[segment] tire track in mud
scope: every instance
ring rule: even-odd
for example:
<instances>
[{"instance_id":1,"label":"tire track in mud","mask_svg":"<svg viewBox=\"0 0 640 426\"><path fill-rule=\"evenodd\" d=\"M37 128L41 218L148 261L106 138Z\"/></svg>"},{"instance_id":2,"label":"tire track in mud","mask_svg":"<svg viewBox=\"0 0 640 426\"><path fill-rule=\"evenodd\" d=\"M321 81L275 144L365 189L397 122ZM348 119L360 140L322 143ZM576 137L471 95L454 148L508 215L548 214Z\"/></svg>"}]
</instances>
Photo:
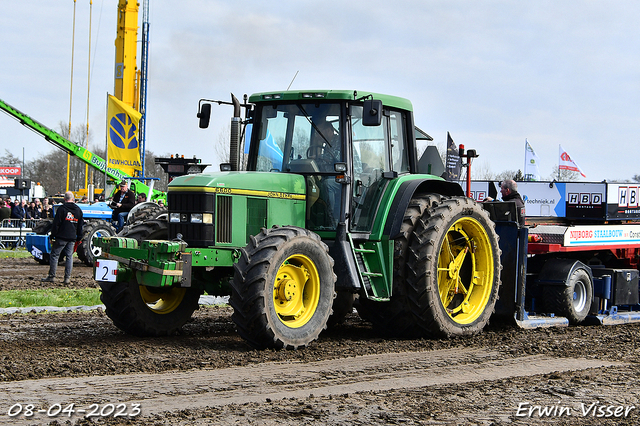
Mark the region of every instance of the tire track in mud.
<instances>
[{"instance_id":1,"label":"tire track in mud","mask_svg":"<svg viewBox=\"0 0 640 426\"><path fill-rule=\"evenodd\" d=\"M385 391L395 389L412 389L421 387L497 380L515 377L625 365L620 363L585 358L562 358L539 355L512 358L486 348L475 349L455 348L444 350L368 355L314 362L285 362L257 364L241 367L155 374L136 374L30 380L5 383L0 391L0 424L52 420L36 416L30 419L18 416L11 418L6 414L13 404L33 404L45 410L55 404L67 405L74 402L76 408L86 408L93 404L140 404L142 417L172 411L276 400L283 398L338 395L367 391Z\"/></svg>"}]
</instances>

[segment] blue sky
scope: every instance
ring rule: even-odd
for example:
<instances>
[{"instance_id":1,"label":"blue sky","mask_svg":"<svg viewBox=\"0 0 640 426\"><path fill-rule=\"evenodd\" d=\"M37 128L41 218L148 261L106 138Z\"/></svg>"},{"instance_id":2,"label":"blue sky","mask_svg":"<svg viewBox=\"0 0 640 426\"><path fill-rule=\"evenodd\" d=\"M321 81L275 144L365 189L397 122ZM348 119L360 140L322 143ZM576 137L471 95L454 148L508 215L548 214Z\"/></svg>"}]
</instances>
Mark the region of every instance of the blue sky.
<instances>
[{"instance_id":1,"label":"blue sky","mask_svg":"<svg viewBox=\"0 0 640 426\"><path fill-rule=\"evenodd\" d=\"M198 128L196 115L199 98L229 100L231 91L239 98L246 93L286 89L297 71L292 89L344 89L367 90L407 97L414 105L416 124L443 144L448 130L455 141L478 151L477 164L496 172L524 168L524 138L528 139L540 159L541 174L546 177L558 163L559 143L582 168L589 181L630 179L640 171L633 159L640 134L640 30L640 3L592 1L424 1L243 1L190 0L171 2L150 0L150 50L147 131L147 147L157 154L178 153L218 165L214 147L233 112L230 107L214 106L212 125L207 131ZM0 98L51 128L69 120L73 0L24 0L5 4L0 21L4 41L0 50ZM113 93L117 0L93 0L89 122L94 144L104 145L106 93ZM73 127L87 122L87 97L89 0L77 0L72 120ZM0 118L0 153L6 149L29 160L54 148L50 144L1 113Z\"/></svg>"}]
</instances>

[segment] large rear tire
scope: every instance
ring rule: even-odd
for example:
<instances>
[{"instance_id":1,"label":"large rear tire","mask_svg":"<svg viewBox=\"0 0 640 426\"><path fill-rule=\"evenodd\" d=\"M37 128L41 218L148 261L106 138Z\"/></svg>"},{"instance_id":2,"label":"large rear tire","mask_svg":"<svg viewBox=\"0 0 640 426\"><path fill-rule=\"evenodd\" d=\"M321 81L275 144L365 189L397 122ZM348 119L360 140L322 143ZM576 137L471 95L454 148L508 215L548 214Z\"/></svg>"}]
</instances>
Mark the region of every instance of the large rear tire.
<instances>
[{"instance_id":1,"label":"large rear tire","mask_svg":"<svg viewBox=\"0 0 640 426\"><path fill-rule=\"evenodd\" d=\"M101 300L105 306L107 315L119 329L127 333L140 337L173 335L187 322L198 307L198 303L201 291L194 288L182 288L176 287L162 288L141 286L133 279L128 282L100 282L101 290Z\"/></svg>"},{"instance_id":2,"label":"large rear tire","mask_svg":"<svg viewBox=\"0 0 640 426\"><path fill-rule=\"evenodd\" d=\"M411 313L410 304L407 297L406 282L406 267L407 253L417 220L423 216L431 206L440 202L441 198L439 194L427 194L423 195L416 195L410 202L405 212L399 235L394 242L393 285L392 295L389 302L380 302L369 300L363 292L356 303L356 307L360 316L367 321L371 321L375 329L387 335L407 337L416 337L421 334L416 325L417 320Z\"/></svg>"},{"instance_id":3,"label":"large rear tire","mask_svg":"<svg viewBox=\"0 0 640 426\"><path fill-rule=\"evenodd\" d=\"M109 223L104 220L91 220L86 222L83 228L83 236L81 242L76 251L78 258L88 266L93 266L95 259L102 255L102 248L94 245L93 242L93 238L98 237L116 236L116 231Z\"/></svg>"},{"instance_id":4,"label":"large rear tire","mask_svg":"<svg viewBox=\"0 0 640 426\"><path fill-rule=\"evenodd\" d=\"M123 236L124 234L128 233L131 228L143 222L154 220L165 220L166 222L168 212L167 208L152 202L145 202L145 203L136 205L129 213L126 224L118 234L119 236Z\"/></svg>"},{"instance_id":5,"label":"large rear tire","mask_svg":"<svg viewBox=\"0 0 640 426\"><path fill-rule=\"evenodd\" d=\"M243 249L241 257L236 265L230 302L234 310L232 318L240 335L252 346L259 349L268 348L300 348L317 339L321 331L326 328L328 319L332 311L332 303L335 296L335 286L336 276L333 271L333 261L326 246L317 234L302 228L289 226L264 229Z\"/></svg>"},{"instance_id":6,"label":"large rear tire","mask_svg":"<svg viewBox=\"0 0 640 426\"><path fill-rule=\"evenodd\" d=\"M497 301L500 282L500 251L494 225L487 214L474 200L464 197L444 198L426 212L416 224L408 252L407 269L407 295L413 315L417 321L416 325L422 333L439 337L479 334L489 321Z\"/></svg>"},{"instance_id":7,"label":"large rear tire","mask_svg":"<svg viewBox=\"0 0 640 426\"><path fill-rule=\"evenodd\" d=\"M168 240L168 223L166 220L158 219L142 222L140 222L130 227L126 227L117 235L120 237L124 237L136 239L139 243L144 240Z\"/></svg>"}]
</instances>

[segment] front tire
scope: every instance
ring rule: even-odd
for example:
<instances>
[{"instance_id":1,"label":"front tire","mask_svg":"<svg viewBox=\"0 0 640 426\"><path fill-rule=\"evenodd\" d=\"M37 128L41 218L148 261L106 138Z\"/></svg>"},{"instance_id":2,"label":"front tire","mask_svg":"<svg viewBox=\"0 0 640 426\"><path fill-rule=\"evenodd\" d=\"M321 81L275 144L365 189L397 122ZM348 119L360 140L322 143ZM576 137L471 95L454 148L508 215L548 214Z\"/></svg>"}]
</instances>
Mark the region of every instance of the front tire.
<instances>
[{"instance_id":1,"label":"front tire","mask_svg":"<svg viewBox=\"0 0 640 426\"><path fill-rule=\"evenodd\" d=\"M410 243L406 290L414 317L418 320L417 325L422 332L433 336L442 337L477 334L482 331L493 313L500 285L500 251L494 226L487 214L474 200L464 197L444 198L432 211L428 210L417 223Z\"/></svg>"},{"instance_id":2,"label":"front tire","mask_svg":"<svg viewBox=\"0 0 640 426\"><path fill-rule=\"evenodd\" d=\"M100 282L101 290L101 300L105 306L107 315L119 329L136 336L162 336L175 334L190 318L198 307L198 303L202 290L194 288L184 288L176 287L162 288L142 286L133 278L127 282ZM130 228L124 236L135 239L139 242L152 239L167 239L167 222L162 220L153 220L140 223Z\"/></svg>"},{"instance_id":3,"label":"front tire","mask_svg":"<svg viewBox=\"0 0 640 426\"><path fill-rule=\"evenodd\" d=\"M333 271L333 261L326 246L317 234L302 228L288 226L264 229L243 249L241 257L236 265L230 302L234 310L232 318L240 335L252 346L258 349L271 348L300 348L317 339L321 331L326 328L334 297L336 276Z\"/></svg>"},{"instance_id":4,"label":"front tire","mask_svg":"<svg viewBox=\"0 0 640 426\"><path fill-rule=\"evenodd\" d=\"M141 337L151 337L173 335L187 322L198 307L198 303L201 292L194 288L182 288L176 287L164 288L140 286L134 278L127 282L100 282L101 290L101 300L105 306L107 315L119 329L129 334Z\"/></svg>"}]
</instances>

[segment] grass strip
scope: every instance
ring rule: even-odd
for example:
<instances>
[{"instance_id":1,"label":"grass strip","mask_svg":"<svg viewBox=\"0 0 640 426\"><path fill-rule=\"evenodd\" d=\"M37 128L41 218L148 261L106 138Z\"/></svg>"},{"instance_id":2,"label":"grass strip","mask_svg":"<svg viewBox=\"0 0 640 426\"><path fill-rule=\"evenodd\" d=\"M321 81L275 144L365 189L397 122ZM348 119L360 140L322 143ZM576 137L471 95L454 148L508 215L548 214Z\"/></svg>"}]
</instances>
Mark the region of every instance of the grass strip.
<instances>
[{"instance_id":1,"label":"grass strip","mask_svg":"<svg viewBox=\"0 0 640 426\"><path fill-rule=\"evenodd\" d=\"M45 306L66 307L82 305L91 306L101 304L99 289L90 288L86 289L63 289L12 290L0 291L0 308Z\"/></svg>"},{"instance_id":2,"label":"grass strip","mask_svg":"<svg viewBox=\"0 0 640 426\"><path fill-rule=\"evenodd\" d=\"M30 253L23 249L17 249L15 250L0 250L0 259L13 258L23 258L32 257L31 253Z\"/></svg>"}]
</instances>

